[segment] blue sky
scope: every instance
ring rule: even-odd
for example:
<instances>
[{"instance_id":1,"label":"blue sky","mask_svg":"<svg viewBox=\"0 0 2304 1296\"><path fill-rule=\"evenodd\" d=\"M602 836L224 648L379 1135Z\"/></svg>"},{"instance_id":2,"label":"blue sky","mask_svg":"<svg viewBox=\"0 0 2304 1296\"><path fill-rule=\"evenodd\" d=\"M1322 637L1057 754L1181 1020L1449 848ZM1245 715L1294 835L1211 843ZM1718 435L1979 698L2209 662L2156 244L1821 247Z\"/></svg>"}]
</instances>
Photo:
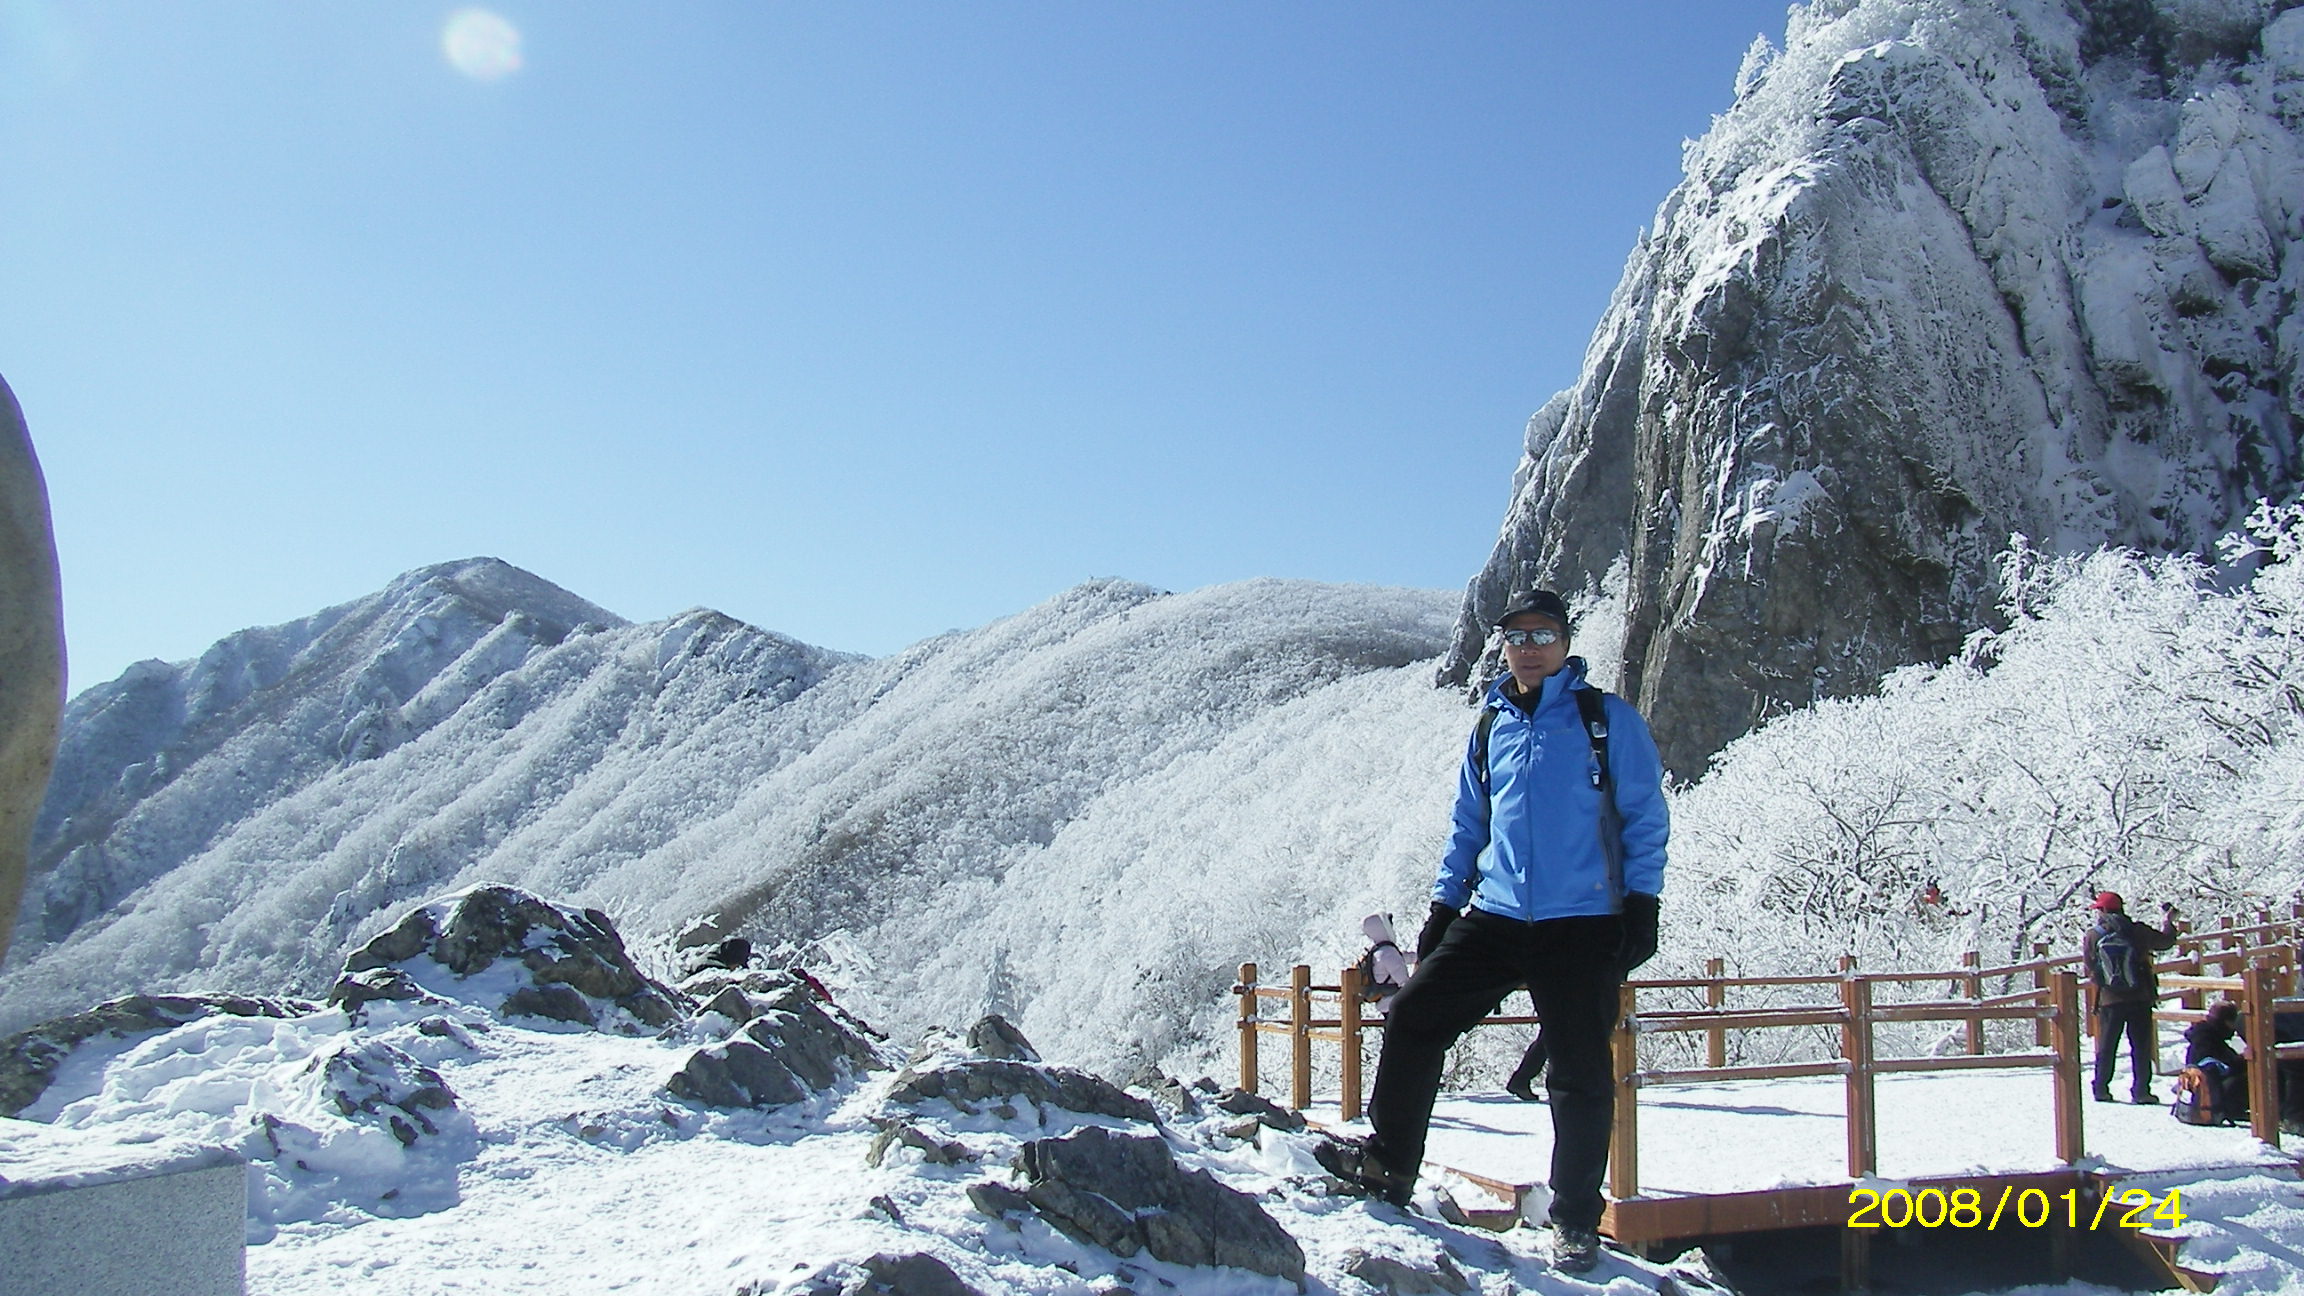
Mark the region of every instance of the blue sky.
<instances>
[{"instance_id":1,"label":"blue sky","mask_svg":"<svg viewBox=\"0 0 2304 1296\"><path fill-rule=\"evenodd\" d=\"M443 53L452 5L244 1L173 5L0 0L0 368L23 407L48 479L62 561L74 692L145 656L183 659L226 634L364 595L411 567L484 553L506 558L634 620L703 605L815 643L873 654L1018 611L1092 575L1181 589L1261 575L1455 588L1477 570L1495 536L1526 416L1571 379L1635 236L1678 175L1680 144L1726 107L1745 46L1784 27L1781 0L1464 3L745 3L492 5L519 37L517 70L469 76Z\"/></svg>"}]
</instances>

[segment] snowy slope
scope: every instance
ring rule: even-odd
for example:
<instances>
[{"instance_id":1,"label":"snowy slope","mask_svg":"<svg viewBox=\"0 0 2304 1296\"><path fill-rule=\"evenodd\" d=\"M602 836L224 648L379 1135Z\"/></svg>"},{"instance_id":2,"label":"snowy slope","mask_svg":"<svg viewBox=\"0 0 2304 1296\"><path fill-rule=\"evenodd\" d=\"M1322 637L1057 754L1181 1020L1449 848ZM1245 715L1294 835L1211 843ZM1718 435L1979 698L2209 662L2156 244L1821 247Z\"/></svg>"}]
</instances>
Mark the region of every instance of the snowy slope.
<instances>
[{"instance_id":1,"label":"snowy slope","mask_svg":"<svg viewBox=\"0 0 2304 1296\"><path fill-rule=\"evenodd\" d=\"M246 986L316 993L353 947L414 901L492 880L624 914L637 948L668 961L673 937L740 930L766 945L814 943L894 1026L1027 1001L1058 980L1037 959L1151 920L1180 894L1236 896L1248 920L1209 938L1199 917L1162 918L1146 958L1190 958L1171 971L1195 1011L1219 999L1232 963L1295 953L1315 924L1335 926L1333 960L1367 907L1414 904L1445 813L1434 807L1468 719L1460 705L1416 682L1445 641L1451 601L1436 593L1259 581L1172 596L1119 580L1093 583L983 629L939 637L883 661L843 658L702 611L634 627L502 563L474 562L412 572L378 595L290 626L242 633L187 667L148 664L75 700L40 850L47 866L0 991L0 1030L77 1010L116 994ZM1111 1055L1107 1022L1132 1016L1121 963L1098 1011L1043 1030L1052 1056ZM1310 914L1274 908L1310 885L1331 899ZM1170 1023L1128 1049L1147 1057L1177 1043Z\"/></svg>"},{"instance_id":2,"label":"snowy slope","mask_svg":"<svg viewBox=\"0 0 2304 1296\"><path fill-rule=\"evenodd\" d=\"M258 1296L299 1296L355 1290L516 1293L616 1292L670 1296L820 1296L855 1289L856 1266L874 1256L928 1255L985 1296L1068 1296L1118 1290L1212 1296L1428 1291L1575 1296L1596 1291L1717 1292L1701 1259L1657 1265L1611 1251L1582 1279L1550 1268L1548 1232L1523 1226L1498 1235L1439 1221L1438 1194L1493 1207L1482 1192L1447 1176L1428 1176L1414 1213L1338 1194L1310 1154L1315 1136L1256 1127L1213 1109L1164 1112L1159 1125L1020 1101L1007 1107L893 1102L900 1075L855 1075L806 1100L771 1111L713 1109L667 1096L663 1082L708 1033L702 1020L666 1038L626 1036L498 1017L468 1002L272 1018L207 1017L170 1029L87 1043L23 1120L0 1119L0 1151L12 1173L83 1169L124 1148L152 1163L193 1143L229 1147L249 1157L248 1290ZM1013 1165L1024 1144L1095 1127L1161 1140L1180 1164L1250 1197L1302 1250L1308 1283L1109 1250L1061 1233L1032 1211L987 1212L969 1190L1024 1182ZM2186 1263L2220 1274L2219 1292L2292 1292L2304 1278L2304 1205L2292 1167L2270 1166L2242 1134L2180 1128L2157 1113L2125 1108L2090 1120L2156 1124L2161 1141L2234 1153L2231 1169L2170 1171L2141 1181L2158 1200L2181 1194ZM1696 1132L1714 1171L1761 1179L1822 1141L1838 1156L1837 1120L1777 1104L1782 1085L1709 1095L1735 1107ZM1977 1102L1964 1129L1915 1129L1895 1145L1905 1153L2035 1142L2044 1081L2037 1074L1981 1081L2032 1088L2020 1101ZM1545 1110L1456 1103L1444 1111L1444 1146L1491 1131L1480 1150L1510 1180L1540 1171L1542 1138L1497 1137ZM336 1098L379 1091L346 1061L384 1059L446 1096L446 1106L422 1107L434 1131L401 1141L380 1117ZM901 1145L878 1155L880 1129L897 1119L959 1155L937 1162ZM1908 1246L1881 1246L1874 1259L1882 1278L1922 1277ZM1647 1097L1658 1132L1688 1118L1671 1092ZM1980 1083L1953 1076L1904 1078L1887 1089ZM2085 1296L2107 1289L2083 1282L2024 1290ZM1650 1137L1646 1158L1672 1155Z\"/></svg>"},{"instance_id":3,"label":"snowy slope","mask_svg":"<svg viewBox=\"0 0 2304 1296\"><path fill-rule=\"evenodd\" d=\"M1826 697L1865 693L1895 665L1943 659L1994 610L1995 556L2018 531L2054 552L2121 544L2151 552L2204 551L2262 495L2285 500L2304 476L2297 452L2304 216L2304 14L2259 0L1822 0L1793 8L1782 48L1756 43L1738 80L1736 101L1686 153L1686 173L1633 253L1577 383L1534 416L1499 543L1471 590L1444 679L1462 681L1482 648L1480 630L1512 586L1543 578L1578 585L1626 562L1626 688L1654 721L1669 764L1686 777L1763 716Z\"/></svg>"}]
</instances>

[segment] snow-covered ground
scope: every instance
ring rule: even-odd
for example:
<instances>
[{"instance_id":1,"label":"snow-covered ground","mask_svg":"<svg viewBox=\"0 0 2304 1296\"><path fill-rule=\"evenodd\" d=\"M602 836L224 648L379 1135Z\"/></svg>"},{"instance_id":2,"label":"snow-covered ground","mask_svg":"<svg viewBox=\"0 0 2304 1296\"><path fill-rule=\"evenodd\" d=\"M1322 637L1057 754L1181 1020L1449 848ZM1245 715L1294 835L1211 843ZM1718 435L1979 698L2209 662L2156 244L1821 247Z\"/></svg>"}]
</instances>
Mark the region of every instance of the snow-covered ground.
<instances>
[{"instance_id":1,"label":"snow-covered ground","mask_svg":"<svg viewBox=\"0 0 2304 1296\"><path fill-rule=\"evenodd\" d=\"M989 1217L970 1204L968 1184L1009 1180L1023 1144L1093 1124L1150 1133L1150 1125L1026 1104L1012 1119L935 1100L894 1109L888 1071L852 1080L803 1103L771 1112L718 1110L668 1097L663 1084L702 1038L697 1027L658 1038L514 1023L469 1006L371 1004L360 1023L335 1010L289 1019L212 1016L169 1030L79 1048L24 1121L0 1121L13 1173L41 1163L42 1147L85 1160L92 1140L136 1147L192 1142L227 1145L250 1156L249 1291L262 1296L383 1288L411 1292L801 1293L872 1256L927 1252L983 1293L1284 1293L1296 1288L1283 1278L1115 1255L1070 1239L1030 1214ZM1226 1134L1235 1116L1168 1116L1164 1136L1180 1162L1253 1197L1304 1249L1308 1291L1354 1296L1376 1289L1346 1271L1378 1256L1430 1274L1443 1257L1479 1293L1655 1290L1671 1270L1613 1253L1585 1280L1551 1272L1542 1229L1490 1233L1439 1222L1429 1179L1417 1213L1334 1194L1309 1154L1315 1134ZM2187 1265L2224 1275L2220 1292L2304 1290L2304 1197L2292 1163L2233 1130L2185 1130L2156 1108L2089 1105L2090 1149L2156 1193L2183 1192ZM1839 1179L1838 1085L1828 1081L1677 1086L1642 1095L1642 1176L1661 1191L1710 1191ZM1912 1176L2045 1166L2045 1077L2021 1073L1889 1078L1880 1083L1883 1173ZM384 1126L333 1106L315 1082L327 1058L396 1049L432 1069L456 1100L436 1132L405 1145ZM1548 1108L1476 1095L1443 1102L1434 1126L1434 1160L1522 1181L1546 1161ZM869 1165L880 1121L894 1113L976 1158L936 1165L901 1147ZM1679 1289L1702 1289L1684 1264Z\"/></svg>"},{"instance_id":2,"label":"snow-covered ground","mask_svg":"<svg viewBox=\"0 0 2304 1296\"><path fill-rule=\"evenodd\" d=\"M508 1024L476 1009L377 1005L363 1024L333 1010L293 1020L210 1017L172 1030L80 1050L27 1116L40 1121L0 1121L0 1147L15 1149L174 1139L226 1144L250 1156L248 1290L258 1296L367 1290L498 1293L778 1293L803 1291L828 1270L878 1254L931 1253L984 1293L1086 1293L1118 1286L1199 1296L1296 1290L1290 1282L1230 1268L1192 1268L1084 1247L1030 1216L995 1219L976 1212L963 1191L971 1181L1010 1179L1009 1163L1023 1144L1089 1124L1128 1127L1130 1122L1028 1106L1015 1120L931 1102L905 1114L936 1137L965 1144L977 1161L940 1167L900 1148L876 1168L866 1163L893 1078L882 1072L781 1111L726 1112L674 1100L661 1087L696 1042ZM1234 1138L1219 1131L1238 1118L1217 1114L1167 1123L1179 1161L1254 1197L1305 1249L1311 1291L1365 1291L1342 1272L1355 1251L1430 1270L1441 1253L1482 1290L1588 1290L1547 1275L1540 1231L1484 1234L1327 1192L1305 1134ZM387 1131L311 1102L313 1059L374 1044L400 1049L437 1071L470 1126L403 1147ZM1618 1258L1593 1277L1661 1271Z\"/></svg>"}]
</instances>

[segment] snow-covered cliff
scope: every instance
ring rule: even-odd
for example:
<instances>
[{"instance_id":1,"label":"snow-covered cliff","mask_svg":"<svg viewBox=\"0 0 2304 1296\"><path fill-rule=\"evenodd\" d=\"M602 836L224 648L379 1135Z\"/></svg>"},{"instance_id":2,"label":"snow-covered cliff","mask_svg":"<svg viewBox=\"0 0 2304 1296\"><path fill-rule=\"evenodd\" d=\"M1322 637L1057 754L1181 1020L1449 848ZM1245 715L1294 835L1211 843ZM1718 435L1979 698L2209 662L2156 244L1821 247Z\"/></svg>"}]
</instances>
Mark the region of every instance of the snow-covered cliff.
<instances>
[{"instance_id":1,"label":"snow-covered cliff","mask_svg":"<svg viewBox=\"0 0 2304 1296\"><path fill-rule=\"evenodd\" d=\"M1740 74L1735 103L1687 153L1685 175L1634 252L1576 383L1534 416L1499 543L1469 591L1443 682L1473 674L1486 621L1513 585L1598 582L1622 558L1626 601L1623 686L1652 718L1670 764L1687 776L1761 717L1825 697L1867 692L1895 665L1946 658L1969 628L1993 617L1995 557L2017 532L2052 550L2204 551L2261 496L2287 498L2297 487L2299 288L2304 282L2304 11L2261 0L1822 0L1793 10L1782 50L1756 42Z\"/></svg>"}]
</instances>

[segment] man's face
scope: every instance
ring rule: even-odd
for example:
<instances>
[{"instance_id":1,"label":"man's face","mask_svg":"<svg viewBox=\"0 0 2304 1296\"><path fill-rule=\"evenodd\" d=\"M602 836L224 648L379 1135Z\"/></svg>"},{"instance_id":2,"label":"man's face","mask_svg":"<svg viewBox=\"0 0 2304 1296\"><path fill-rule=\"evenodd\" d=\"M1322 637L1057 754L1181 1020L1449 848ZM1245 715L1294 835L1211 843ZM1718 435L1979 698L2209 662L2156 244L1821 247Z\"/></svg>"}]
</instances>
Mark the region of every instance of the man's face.
<instances>
[{"instance_id":1,"label":"man's face","mask_svg":"<svg viewBox=\"0 0 2304 1296\"><path fill-rule=\"evenodd\" d=\"M1525 612L1509 618L1500 629L1507 631L1546 630L1555 632L1559 637L1547 645L1515 645L1507 638L1502 648L1505 664L1522 691L1532 690L1563 666L1569 652L1567 628L1541 613Z\"/></svg>"}]
</instances>

